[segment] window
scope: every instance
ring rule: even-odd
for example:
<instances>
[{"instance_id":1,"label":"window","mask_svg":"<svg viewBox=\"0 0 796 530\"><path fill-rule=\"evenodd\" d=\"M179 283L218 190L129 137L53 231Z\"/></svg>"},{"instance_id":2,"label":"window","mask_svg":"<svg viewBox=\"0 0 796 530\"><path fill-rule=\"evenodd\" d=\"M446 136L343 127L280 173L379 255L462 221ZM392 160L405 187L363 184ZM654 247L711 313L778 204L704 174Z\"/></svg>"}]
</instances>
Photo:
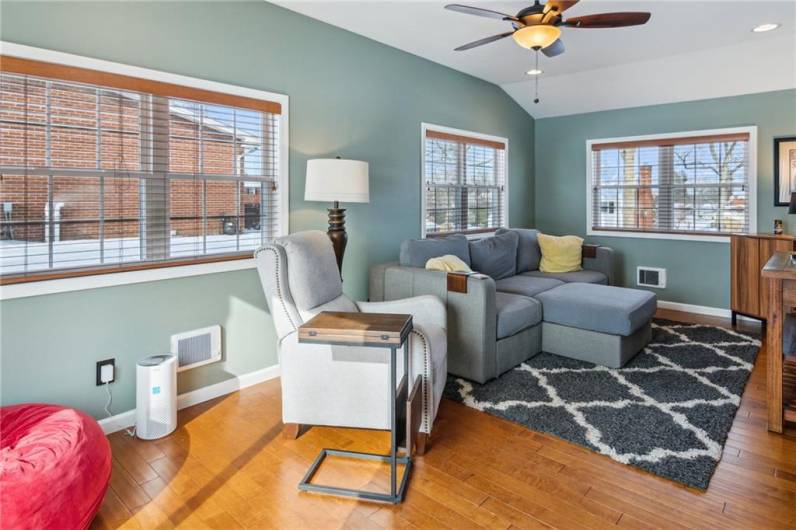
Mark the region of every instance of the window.
<instances>
[{"instance_id":1,"label":"window","mask_svg":"<svg viewBox=\"0 0 796 530\"><path fill-rule=\"evenodd\" d=\"M755 127L660 136L588 141L589 161L589 234L622 235L656 237L713 239L724 238L732 232L746 232L755 229L755 165L754 161Z\"/></svg>"},{"instance_id":2,"label":"window","mask_svg":"<svg viewBox=\"0 0 796 530\"><path fill-rule=\"evenodd\" d=\"M507 140L474 133L423 124L423 211L422 228L424 238L455 233L470 234L492 232L506 224L507 217L506 162Z\"/></svg>"},{"instance_id":3,"label":"window","mask_svg":"<svg viewBox=\"0 0 796 530\"><path fill-rule=\"evenodd\" d=\"M246 258L267 240L285 232L283 211L286 207L282 165L282 105L274 101L14 57L3 56L0 74L0 202L3 216L0 226L0 278L4 284L44 279Z\"/></svg>"}]
</instances>

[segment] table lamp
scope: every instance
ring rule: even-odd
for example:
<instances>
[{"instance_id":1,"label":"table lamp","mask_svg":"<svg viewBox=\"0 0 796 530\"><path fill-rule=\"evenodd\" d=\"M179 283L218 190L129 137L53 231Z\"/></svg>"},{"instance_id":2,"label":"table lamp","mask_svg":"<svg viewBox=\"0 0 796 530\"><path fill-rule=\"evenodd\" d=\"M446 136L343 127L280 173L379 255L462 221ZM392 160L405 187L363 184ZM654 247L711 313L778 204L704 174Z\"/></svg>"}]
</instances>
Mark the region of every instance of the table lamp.
<instances>
[{"instance_id":1,"label":"table lamp","mask_svg":"<svg viewBox=\"0 0 796 530\"><path fill-rule=\"evenodd\" d=\"M369 166L367 162L342 159L338 158L334 159L316 159L308 160L306 170L305 201L331 201L334 205L328 209L329 219L328 235L332 242L339 269L342 275L342 264L347 241L347 235L345 229L345 209L340 207L340 202L348 202L365 203L369 202Z\"/></svg>"}]
</instances>

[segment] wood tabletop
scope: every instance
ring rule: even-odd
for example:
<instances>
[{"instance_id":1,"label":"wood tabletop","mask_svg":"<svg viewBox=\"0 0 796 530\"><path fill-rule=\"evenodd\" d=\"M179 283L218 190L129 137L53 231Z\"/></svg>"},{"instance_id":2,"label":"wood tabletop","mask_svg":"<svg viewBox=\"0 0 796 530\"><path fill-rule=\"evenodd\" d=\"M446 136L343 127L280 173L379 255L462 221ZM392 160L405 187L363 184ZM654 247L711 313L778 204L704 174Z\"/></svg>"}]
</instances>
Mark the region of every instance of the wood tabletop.
<instances>
[{"instance_id":1,"label":"wood tabletop","mask_svg":"<svg viewBox=\"0 0 796 530\"><path fill-rule=\"evenodd\" d=\"M382 346L401 345L412 330L412 316L407 314L370 313L352 312L337 312L323 311L299 327L299 342L312 343L339 344L369 346Z\"/></svg>"},{"instance_id":2,"label":"wood tabletop","mask_svg":"<svg viewBox=\"0 0 796 530\"><path fill-rule=\"evenodd\" d=\"M796 240L796 236L789 234L757 233L732 233L731 236L740 237L747 237L761 239L791 240Z\"/></svg>"},{"instance_id":3,"label":"wood tabletop","mask_svg":"<svg viewBox=\"0 0 796 530\"><path fill-rule=\"evenodd\" d=\"M763 268L761 273L764 278L796 279L796 265L791 258L791 253L787 252L775 252Z\"/></svg>"}]
</instances>

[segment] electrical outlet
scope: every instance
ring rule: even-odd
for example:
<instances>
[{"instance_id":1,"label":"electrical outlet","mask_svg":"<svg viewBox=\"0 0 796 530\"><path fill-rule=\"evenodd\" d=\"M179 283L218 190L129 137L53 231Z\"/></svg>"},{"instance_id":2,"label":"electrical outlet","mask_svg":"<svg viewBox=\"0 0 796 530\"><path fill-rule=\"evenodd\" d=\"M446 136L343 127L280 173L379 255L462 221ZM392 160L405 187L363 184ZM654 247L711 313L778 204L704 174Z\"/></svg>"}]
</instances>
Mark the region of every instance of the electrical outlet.
<instances>
[{"instance_id":1,"label":"electrical outlet","mask_svg":"<svg viewBox=\"0 0 796 530\"><path fill-rule=\"evenodd\" d=\"M106 382L111 383L115 381L115 359L113 358L96 362L96 385L100 386L106 383Z\"/></svg>"}]
</instances>

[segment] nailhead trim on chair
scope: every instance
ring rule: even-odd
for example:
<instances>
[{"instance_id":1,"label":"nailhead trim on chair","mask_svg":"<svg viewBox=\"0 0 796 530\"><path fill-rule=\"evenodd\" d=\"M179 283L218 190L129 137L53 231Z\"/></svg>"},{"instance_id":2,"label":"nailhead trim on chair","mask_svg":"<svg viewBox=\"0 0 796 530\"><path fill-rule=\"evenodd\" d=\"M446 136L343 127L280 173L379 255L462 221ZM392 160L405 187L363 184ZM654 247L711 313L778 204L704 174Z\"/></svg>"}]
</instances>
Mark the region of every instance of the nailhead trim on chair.
<instances>
[{"instance_id":1,"label":"nailhead trim on chair","mask_svg":"<svg viewBox=\"0 0 796 530\"><path fill-rule=\"evenodd\" d=\"M275 256L275 266L277 279L276 286L278 296L284 311L289 321L294 328L294 329L298 329L287 309L285 301L281 290L280 277L279 255L276 249L271 246L259 248L254 254L255 258L263 250L269 250L273 252Z\"/></svg>"},{"instance_id":2,"label":"nailhead trim on chair","mask_svg":"<svg viewBox=\"0 0 796 530\"><path fill-rule=\"evenodd\" d=\"M423 357L424 361L423 408L424 410L423 425L425 432L430 434L428 423L428 419L431 415L429 410L430 382L431 380L429 366L428 343L426 337L420 332L414 329L412 333L417 335L422 340L424 352Z\"/></svg>"}]
</instances>

